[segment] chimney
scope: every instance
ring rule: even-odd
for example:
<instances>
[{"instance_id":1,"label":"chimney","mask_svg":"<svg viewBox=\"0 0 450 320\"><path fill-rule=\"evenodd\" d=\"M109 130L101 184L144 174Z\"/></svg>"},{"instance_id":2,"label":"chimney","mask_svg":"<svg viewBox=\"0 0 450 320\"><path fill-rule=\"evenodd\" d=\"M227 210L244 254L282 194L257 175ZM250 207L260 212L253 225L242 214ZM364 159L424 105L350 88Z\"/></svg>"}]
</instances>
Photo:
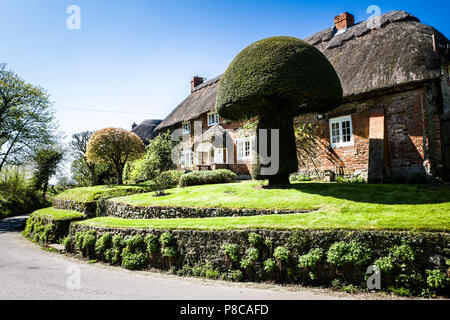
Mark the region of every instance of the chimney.
<instances>
[{"instance_id":1,"label":"chimney","mask_svg":"<svg viewBox=\"0 0 450 320\"><path fill-rule=\"evenodd\" d=\"M334 18L334 24L336 28L338 31L347 29L353 25L354 25L354 16L351 14L347 12L345 12L339 15Z\"/></svg>"},{"instance_id":2,"label":"chimney","mask_svg":"<svg viewBox=\"0 0 450 320\"><path fill-rule=\"evenodd\" d=\"M195 88L196 87L201 84L202 84L204 80L203 78L198 76L194 76L193 78L192 76L191 83L191 92L193 92Z\"/></svg>"},{"instance_id":3,"label":"chimney","mask_svg":"<svg viewBox=\"0 0 450 320\"><path fill-rule=\"evenodd\" d=\"M132 125L132 131L136 126L137 128L137 124L134 122Z\"/></svg>"}]
</instances>

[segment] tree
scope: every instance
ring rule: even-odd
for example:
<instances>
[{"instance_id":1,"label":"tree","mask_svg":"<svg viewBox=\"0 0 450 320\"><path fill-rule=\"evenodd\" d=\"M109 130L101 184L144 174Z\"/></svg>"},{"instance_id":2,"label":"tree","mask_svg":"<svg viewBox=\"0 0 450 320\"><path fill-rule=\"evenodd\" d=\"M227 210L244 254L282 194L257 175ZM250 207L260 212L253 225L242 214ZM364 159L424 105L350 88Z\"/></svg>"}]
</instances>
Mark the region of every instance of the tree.
<instances>
[{"instance_id":1,"label":"tree","mask_svg":"<svg viewBox=\"0 0 450 320\"><path fill-rule=\"evenodd\" d=\"M101 162L113 165L116 171L118 185L123 184L122 176L124 167L127 162L138 159L145 151L144 145L140 138L135 133L119 128L106 128L95 132L89 140L86 153L87 161L94 162Z\"/></svg>"},{"instance_id":2,"label":"tree","mask_svg":"<svg viewBox=\"0 0 450 320\"><path fill-rule=\"evenodd\" d=\"M6 64L0 64L0 172L6 163L23 164L26 159L32 156L34 150L45 145L49 145L54 138L54 130L56 126L53 121L54 119L54 113L49 100L49 95L41 88L27 83L12 71L6 69Z\"/></svg>"},{"instance_id":3,"label":"tree","mask_svg":"<svg viewBox=\"0 0 450 320\"><path fill-rule=\"evenodd\" d=\"M137 182L141 182L149 180L153 180L163 172L172 168L174 164L171 157L172 149L176 146L176 142L172 140L170 131L166 131L161 133L150 141L149 145L146 148L146 153L144 157L133 162L128 163L125 168L125 178Z\"/></svg>"},{"instance_id":4,"label":"tree","mask_svg":"<svg viewBox=\"0 0 450 320\"><path fill-rule=\"evenodd\" d=\"M86 163L82 157L77 157L72 161L70 171L71 169L72 178L78 186L91 186L90 173L89 169ZM102 163L95 163L94 165L95 185L102 184L111 184L116 182L116 176L115 171L110 164Z\"/></svg>"},{"instance_id":5,"label":"tree","mask_svg":"<svg viewBox=\"0 0 450 320\"><path fill-rule=\"evenodd\" d=\"M258 177L269 180L269 187L285 187L289 185L289 174L298 171L298 164L293 123L293 117L306 113L324 113L335 108L340 104L342 97L342 88L338 77L332 65L320 51L304 41L291 37L274 37L261 40L251 45L238 54L222 76L218 89L216 105L219 115L224 118L235 121L240 121L257 117L258 121L257 129L257 138L260 134L259 129L279 129L279 152L280 162L278 174ZM271 150L271 137L269 133L267 150ZM269 164L261 164L262 168ZM258 155L260 150L258 142Z\"/></svg>"},{"instance_id":6,"label":"tree","mask_svg":"<svg viewBox=\"0 0 450 320\"><path fill-rule=\"evenodd\" d=\"M89 177L89 185L93 186L97 184L97 179L95 169L96 164L87 160L86 154L88 142L94 132L92 131L82 131L84 132L77 133L72 135L72 140L70 141L70 145L72 149L73 154L75 157L74 161L78 161L81 163L77 163L78 168L83 169L87 169L87 172L82 173L86 176ZM78 173L82 172L79 170Z\"/></svg>"},{"instance_id":7,"label":"tree","mask_svg":"<svg viewBox=\"0 0 450 320\"><path fill-rule=\"evenodd\" d=\"M33 176L33 179L35 187L43 191L44 199L48 188L48 184L51 177L55 174L58 167L63 158L64 152L55 148L43 148L36 151L33 157L34 164L35 168Z\"/></svg>"}]
</instances>

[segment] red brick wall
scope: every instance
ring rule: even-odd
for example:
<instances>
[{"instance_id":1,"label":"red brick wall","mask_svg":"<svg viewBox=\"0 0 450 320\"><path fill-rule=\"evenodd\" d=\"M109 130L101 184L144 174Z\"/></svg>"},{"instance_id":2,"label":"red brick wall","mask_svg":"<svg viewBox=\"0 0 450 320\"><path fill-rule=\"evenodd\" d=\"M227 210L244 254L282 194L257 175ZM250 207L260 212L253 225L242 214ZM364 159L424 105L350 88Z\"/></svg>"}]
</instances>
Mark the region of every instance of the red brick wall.
<instances>
[{"instance_id":1,"label":"red brick wall","mask_svg":"<svg viewBox=\"0 0 450 320\"><path fill-rule=\"evenodd\" d=\"M320 138L321 146L317 163L320 171L331 170L338 174L340 173L347 177L360 176L367 179L369 168L369 139L384 139L384 167L387 175L408 175L425 173L424 163L427 158L426 154L433 151L428 150L427 138L427 126L424 119L425 88L420 88L382 96L343 105L321 119L317 119L317 115L305 115L296 119L296 123L302 122L311 123L320 127ZM352 120L354 144L350 146L334 148L329 152L329 118L351 114ZM440 147L440 135L439 116L435 114L436 120L433 127L435 144ZM315 175L311 164L306 167L301 165L298 171ZM437 160L441 162L440 151L436 150Z\"/></svg>"}]
</instances>

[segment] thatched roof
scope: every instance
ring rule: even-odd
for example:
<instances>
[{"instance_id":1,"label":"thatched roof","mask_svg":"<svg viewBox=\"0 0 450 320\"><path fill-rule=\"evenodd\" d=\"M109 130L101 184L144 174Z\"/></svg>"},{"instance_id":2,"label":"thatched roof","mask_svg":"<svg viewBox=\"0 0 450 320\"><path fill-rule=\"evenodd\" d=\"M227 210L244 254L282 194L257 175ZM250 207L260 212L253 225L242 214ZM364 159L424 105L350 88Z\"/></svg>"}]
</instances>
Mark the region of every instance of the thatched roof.
<instances>
[{"instance_id":1,"label":"thatched roof","mask_svg":"<svg viewBox=\"0 0 450 320\"><path fill-rule=\"evenodd\" d=\"M137 134L144 143L146 145L150 142L148 141L152 139L156 136L157 132L155 129L162 121L163 120L150 119L146 119L148 120L145 120L131 130L136 134Z\"/></svg>"},{"instance_id":2,"label":"thatched roof","mask_svg":"<svg viewBox=\"0 0 450 320\"><path fill-rule=\"evenodd\" d=\"M441 61L443 55L449 54L448 50L439 56L434 50L433 34L438 48L447 48L449 43L448 39L432 27L420 23L419 19L403 11L393 11L380 16L380 28L371 28L374 20L369 20L355 24L344 32L340 33L333 27L317 33L305 39L305 40L319 49L329 60L336 70L340 79L345 97L348 98L375 91L394 87L414 82L436 79L440 77ZM215 99L220 76L219 76L195 88L194 92L175 109L167 117L157 128L159 130L183 121L192 120L203 113L215 110Z\"/></svg>"},{"instance_id":3,"label":"thatched roof","mask_svg":"<svg viewBox=\"0 0 450 320\"><path fill-rule=\"evenodd\" d=\"M166 117L162 123L156 128L159 130L165 127L168 127L180 122L190 120L196 118L206 112L215 110L217 87L220 77L220 76L207 81L202 84L195 87L192 93Z\"/></svg>"}]
</instances>

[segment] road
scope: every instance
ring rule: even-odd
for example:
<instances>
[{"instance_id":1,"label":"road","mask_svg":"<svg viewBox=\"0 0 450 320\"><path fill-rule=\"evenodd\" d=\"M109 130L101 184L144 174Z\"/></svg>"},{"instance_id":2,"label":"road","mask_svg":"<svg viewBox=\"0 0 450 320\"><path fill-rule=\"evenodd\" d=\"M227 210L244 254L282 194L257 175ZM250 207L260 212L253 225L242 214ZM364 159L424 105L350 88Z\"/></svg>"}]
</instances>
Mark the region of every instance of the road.
<instances>
[{"instance_id":1,"label":"road","mask_svg":"<svg viewBox=\"0 0 450 320\"><path fill-rule=\"evenodd\" d=\"M174 299L179 300L202 299L221 299L226 300L245 299L254 300L277 299L358 299L367 298L367 295L361 296L337 293L322 289L303 288L298 286L290 287L262 284L240 283L232 283L221 281L182 277L161 273L129 271L119 267L114 267L99 263L92 264L63 254L45 251L38 246L24 239L20 232L24 225L25 217L15 217L0 220L0 299L86 299L90 300L101 299Z\"/></svg>"}]
</instances>

